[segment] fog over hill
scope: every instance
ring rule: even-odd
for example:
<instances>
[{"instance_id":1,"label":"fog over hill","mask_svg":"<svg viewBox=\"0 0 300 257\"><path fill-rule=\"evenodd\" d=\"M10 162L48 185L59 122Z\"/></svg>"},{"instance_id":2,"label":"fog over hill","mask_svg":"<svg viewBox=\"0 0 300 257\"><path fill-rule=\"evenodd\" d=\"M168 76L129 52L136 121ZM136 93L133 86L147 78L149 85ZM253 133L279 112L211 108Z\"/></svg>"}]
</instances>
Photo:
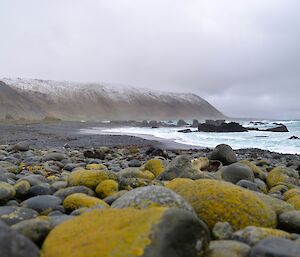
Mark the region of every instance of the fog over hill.
<instances>
[{"instance_id":1,"label":"fog over hill","mask_svg":"<svg viewBox=\"0 0 300 257\"><path fill-rule=\"evenodd\" d=\"M17 119L21 118L30 119L40 119L46 116L51 116L67 120L126 120L130 119L134 120L153 119L163 120L174 119L187 119L224 118L223 114L205 100L197 95L189 93L182 93L162 92L145 89L129 87L126 88L103 84L89 83L77 83L32 79L6 79L0 79L0 118L10 115Z\"/></svg>"}]
</instances>

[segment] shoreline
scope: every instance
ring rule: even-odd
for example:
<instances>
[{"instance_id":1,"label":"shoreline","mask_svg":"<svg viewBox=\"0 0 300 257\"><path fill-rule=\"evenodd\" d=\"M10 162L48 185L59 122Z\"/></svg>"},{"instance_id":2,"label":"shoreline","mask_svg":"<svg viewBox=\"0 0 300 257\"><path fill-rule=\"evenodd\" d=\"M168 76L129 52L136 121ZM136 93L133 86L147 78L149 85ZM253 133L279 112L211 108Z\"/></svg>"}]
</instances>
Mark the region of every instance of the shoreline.
<instances>
[{"instance_id":1,"label":"shoreline","mask_svg":"<svg viewBox=\"0 0 300 257\"><path fill-rule=\"evenodd\" d=\"M13 145L22 141L29 141L32 147L41 149L50 148L62 148L67 145L73 148L97 148L102 146L113 147L125 147L136 146L141 148L154 147L166 150L176 150L180 151L197 150L204 152L214 149L209 147L204 147L178 143L168 139L163 139L152 135L136 134L131 134L102 132L100 135L99 132L92 134L83 133L84 130L91 129L97 127L99 130L108 128L107 124L95 122L64 122L43 123L15 125L16 124L0 124L0 145ZM249 156L258 154L265 158L273 158L275 155L278 158L288 156L293 159L300 159L300 154L285 154L257 148L244 148L242 149L234 149L239 155L247 155Z\"/></svg>"}]
</instances>

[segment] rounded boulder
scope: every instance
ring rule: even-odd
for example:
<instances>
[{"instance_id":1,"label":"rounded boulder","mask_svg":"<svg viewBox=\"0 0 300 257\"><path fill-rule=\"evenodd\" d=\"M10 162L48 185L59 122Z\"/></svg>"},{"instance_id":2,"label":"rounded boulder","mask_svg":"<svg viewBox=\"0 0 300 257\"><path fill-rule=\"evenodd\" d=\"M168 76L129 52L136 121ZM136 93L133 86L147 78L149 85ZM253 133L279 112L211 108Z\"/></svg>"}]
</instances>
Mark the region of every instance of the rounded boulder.
<instances>
[{"instance_id":1,"label":"rounded boulder","mask_svg":"<svg viewBox=\"0 0 300 257\"><path fill-rule=\"evenodd\" d=\"M205 179L195 180L195 181L188 179L174 179L165 186L180 195L191 204L200 219L206 222L211 229L218 222L228 222L233 228L235 230L243 228L247 226L253 226L276 227L277 220L276 215L272 208L250 191L227 182Z\"/></svg>"},{"instance_id":2,"label":"rounded boulder","mask_svg":"<svg viewBox=\"0 0 300 257\"><path fill-rule=\"evenodd\" d=\"M207 248L210 239L208 230L206 225L189 212L184 210L173 208L157 208L139 210L130 208L126 209L113 209L95 210L84 214L61 224L52 230L42 246L42 257L54 257L58 256L65 257L91 257L96 255L110 257L133 257L137 256L146 257L168 256L179 257L193 257L200 256ZM57 246L63 242L63 247Z\"/></svg>"}]
</instances>

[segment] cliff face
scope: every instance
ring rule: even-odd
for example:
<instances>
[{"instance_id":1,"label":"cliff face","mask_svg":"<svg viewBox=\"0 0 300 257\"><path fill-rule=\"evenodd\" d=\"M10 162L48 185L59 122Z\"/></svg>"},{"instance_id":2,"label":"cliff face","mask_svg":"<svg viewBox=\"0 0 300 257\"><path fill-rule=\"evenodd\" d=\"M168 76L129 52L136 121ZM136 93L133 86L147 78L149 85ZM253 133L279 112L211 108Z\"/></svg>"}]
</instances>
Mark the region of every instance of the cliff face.
<instances>
[{"instance_id":1,"label":"cliff face","mask_svg":"<svg viewBox=\"0 0 300 257\"><path fill-rule=\"evenodd\" d=\"M38 119L50 116L68 120L132 120L155 119L159 120L178 119L202 119L209 118L211 119L224 118L223 114L202 98L194 94L188 94L160 92L135 88L120 88L98 84L86 84L63 82L41 80L15 79L2 79L0 82L0 118L10 115L15 118Z\"/></svg>"}]
</instances>

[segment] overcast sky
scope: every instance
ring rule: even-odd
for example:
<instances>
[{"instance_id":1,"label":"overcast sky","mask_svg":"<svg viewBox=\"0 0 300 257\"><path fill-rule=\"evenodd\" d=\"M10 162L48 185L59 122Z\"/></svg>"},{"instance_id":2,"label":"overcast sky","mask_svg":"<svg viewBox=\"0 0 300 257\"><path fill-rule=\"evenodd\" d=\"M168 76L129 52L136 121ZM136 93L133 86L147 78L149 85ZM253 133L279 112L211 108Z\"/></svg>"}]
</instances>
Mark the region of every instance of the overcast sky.
<instances>
[{"instance_id":1,"label":"overcast sky","mask_svg":"<svg viewBox=\"0 0 300 257\"><path fill-rule=\"evenodd\" d=\"M193 92L203 97L227 115L237 117L260 117L285 119L300 118L300 0L135 0L0 0L0 77L19 77L90 82L107 82L168 91Z\"/></svg>"}]
</instances>

